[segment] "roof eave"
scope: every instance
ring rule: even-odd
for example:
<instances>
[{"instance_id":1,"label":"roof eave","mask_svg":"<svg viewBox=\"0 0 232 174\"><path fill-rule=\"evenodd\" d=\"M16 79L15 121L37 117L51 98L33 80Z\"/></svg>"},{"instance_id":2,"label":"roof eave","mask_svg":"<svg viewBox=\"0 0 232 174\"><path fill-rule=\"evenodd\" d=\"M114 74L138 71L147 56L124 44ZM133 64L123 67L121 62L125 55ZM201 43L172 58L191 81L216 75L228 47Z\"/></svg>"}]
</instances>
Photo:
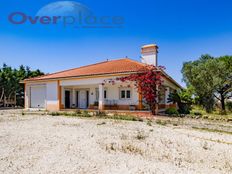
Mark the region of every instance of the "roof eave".
<instances>
[{"instance_id":1,"label":"roof eave","mask_svg":"<svg viewBox=\"0 0 232 174\"><path fill-rule=\"evenodd\" d=\"M130 71L126 72L112 73L93 74L91 75L84 75L76 76L60 77L55 78L39 79L26 79L22 81L19 82L22 83L33 82L44 81L59 80L63 80L77 78L86 78L96 76L100 77L103 76L107 75L110 76L125 75L136 73L138 72L136 71Z\"/></svg>"}]
</instances>

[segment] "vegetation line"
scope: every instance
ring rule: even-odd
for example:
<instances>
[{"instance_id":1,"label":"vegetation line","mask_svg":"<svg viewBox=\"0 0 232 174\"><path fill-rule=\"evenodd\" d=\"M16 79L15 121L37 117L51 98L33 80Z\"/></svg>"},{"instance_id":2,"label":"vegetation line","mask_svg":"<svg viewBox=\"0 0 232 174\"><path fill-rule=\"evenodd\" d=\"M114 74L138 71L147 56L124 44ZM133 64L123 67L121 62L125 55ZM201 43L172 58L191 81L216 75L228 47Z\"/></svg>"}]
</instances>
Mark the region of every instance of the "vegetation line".
<instances>
[{"instance_id":1,"label":"vegetation line","mask_svg":"<svg viewBox=\"0 0 232 174\"><path fill-rule=\"evenodd\" d=\"M203 128L196 127L192 127L193 129L205 131L211 132L222 133L228 134L232 135L232 132L230 132L222 130L215 129Z\"/></svg>"},{"instance_id":2,"label":"vegetation line","mask_svg":"<svg viewBox=\"0 0 232 174\"><path fill-rule=\"evenodd\" d=\"M232 142L228 142L217 139L218 140L212 139L199 137L194 135L191 135L187 133L180 132L178 131L180 133L186 135L186 136L195 138L201 140L209 141L223 144L232 145Z\"/></svg>"}]
</instances>

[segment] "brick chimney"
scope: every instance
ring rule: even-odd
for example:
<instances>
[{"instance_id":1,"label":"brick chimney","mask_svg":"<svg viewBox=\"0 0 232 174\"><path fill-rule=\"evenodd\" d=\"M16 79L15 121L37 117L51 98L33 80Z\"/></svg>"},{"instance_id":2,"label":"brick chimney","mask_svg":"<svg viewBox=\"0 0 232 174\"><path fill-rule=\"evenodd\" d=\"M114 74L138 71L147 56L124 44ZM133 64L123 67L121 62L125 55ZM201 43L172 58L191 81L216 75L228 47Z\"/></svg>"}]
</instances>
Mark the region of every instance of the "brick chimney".
<instances>
[{"instance_id":1,"label":"brick chimney","mask_svg":"<svg viewBox=\"0 0 232 174\"><path fill-rule=\"evenodd\" d=\"M158 66L158 46L155 44L148 44L150 45L146 45L142 46L141 51L141 59L142 63L144 63L150 65Z\"/></svg>"}]
</instances>

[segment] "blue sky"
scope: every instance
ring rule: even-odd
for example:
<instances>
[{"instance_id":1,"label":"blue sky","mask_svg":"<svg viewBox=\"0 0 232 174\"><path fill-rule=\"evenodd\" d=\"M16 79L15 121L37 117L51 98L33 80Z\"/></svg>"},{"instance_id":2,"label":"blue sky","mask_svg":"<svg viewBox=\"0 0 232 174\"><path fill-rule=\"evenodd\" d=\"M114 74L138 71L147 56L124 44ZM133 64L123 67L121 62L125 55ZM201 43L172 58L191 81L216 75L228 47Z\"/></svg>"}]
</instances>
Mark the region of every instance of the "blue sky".
<instances>
[{"instance_id":1,"label":"blue sky","mask_svg":"<svg viewBox=\"0 0 232 174\"><path fill-rule=\"evenodd\" d=\"M44 6L49 3L57 1L47 0L32 1L30 0L9 0L0 2L0 64L5 63L14 67L17 67L22 64L27 65L34 69L38 68L47 73L63 70L110 59L122 58L126 56L139 61L140 59L140 47L145 44L155 43L160 47L159 52L159 64L164 65L171 76L181 84L182 77L181 70L183 62L196 59L202 54L210 54L214 56L227 55L232 55L232 15L231 11L232 5L232 1L228 0L142 0L144 1L114 0L107 1L99 0L81 0L75 1L85 5L97 16L122 16L125 21L122 28L82 28L74 29L73 27L49 26L37 24L35 25L26 24L22 25L13 25L8 20L8 15L16 11L23 12L28 15L33 16Z\"/></svg>"}]
</instances>

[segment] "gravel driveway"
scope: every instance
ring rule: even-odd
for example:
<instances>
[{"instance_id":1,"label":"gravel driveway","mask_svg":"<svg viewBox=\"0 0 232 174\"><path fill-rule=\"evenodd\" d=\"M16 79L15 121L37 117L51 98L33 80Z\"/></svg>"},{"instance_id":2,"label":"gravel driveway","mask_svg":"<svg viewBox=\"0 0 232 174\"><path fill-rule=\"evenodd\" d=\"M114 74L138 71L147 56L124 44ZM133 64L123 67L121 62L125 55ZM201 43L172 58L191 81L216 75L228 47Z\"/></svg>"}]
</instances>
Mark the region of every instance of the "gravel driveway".
<instances>
[{"instance_id":1,"label":"gravel driveway","mask_svg":"<svg viewBox=\"0 0 232 174\"><path fill-rule=\"evenodd\" d=\"M187 174L194 173L209 173L213 174L228 173L232 173L232 135L228 134L195 130L181 126L167 125L163 126L155 123L149 125L145 122L136 122L126 121L79 118L43 116L33 115L23 115L15 111L0 111L0 173L43 173L47 173L104 174L113 174L158 173L172 174L179 173Z\"/></svg>"}]
</instances>

